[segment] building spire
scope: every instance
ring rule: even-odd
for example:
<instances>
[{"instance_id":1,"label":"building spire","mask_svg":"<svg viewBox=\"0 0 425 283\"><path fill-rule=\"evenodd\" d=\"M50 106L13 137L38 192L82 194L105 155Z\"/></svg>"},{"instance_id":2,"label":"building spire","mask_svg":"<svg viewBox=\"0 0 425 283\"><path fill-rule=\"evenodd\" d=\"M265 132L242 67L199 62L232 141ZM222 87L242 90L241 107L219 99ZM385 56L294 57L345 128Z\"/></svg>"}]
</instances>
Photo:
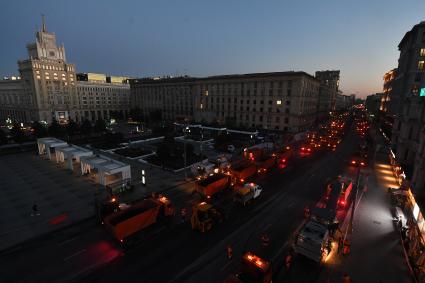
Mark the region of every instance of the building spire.
<instances>
[{"instance_id":1,"label":"building spire","mask_svg":"<svg viewBox=\"0 0 425 283\"><path fill-rule=\"evenodd\" d=\"M46 32L46 29L45 16L46 15L42 14L42 32Z\"/></svg>"}]
</instances>

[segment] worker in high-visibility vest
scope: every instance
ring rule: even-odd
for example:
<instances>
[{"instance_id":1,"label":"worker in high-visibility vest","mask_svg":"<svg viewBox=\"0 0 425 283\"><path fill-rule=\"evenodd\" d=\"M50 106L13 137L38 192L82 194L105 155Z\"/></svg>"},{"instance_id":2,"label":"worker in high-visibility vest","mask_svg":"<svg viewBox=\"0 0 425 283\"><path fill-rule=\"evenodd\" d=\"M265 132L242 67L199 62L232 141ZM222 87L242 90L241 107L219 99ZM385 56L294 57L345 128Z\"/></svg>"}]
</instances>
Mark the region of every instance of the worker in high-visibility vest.
<instances>
[{"instance_id":1,"label":"worker in high-visibility vest","mask_svg":"<svg viewBox=\"0 0 425 283\"><path fill-rule=\"evenodd\" d=\"M233 255L233 250L231 246L232 245L227 245L227 257L229 260L232 259Z\"/></svg>"},{"instance_id":2,"label":"worker in high-visibility vest","mask_svg":"<svg viewBox=\"0 0 425 283\"><path fill-rule=\"evenodd\" d=\"M350 278L348 274L344 274L344 276L342 278L342 283L350 283Z\"/></svg>"},{"instance_id":3,"label":"worker in high-visibility vest","mask_svg":"<svg viewBox=\"0 0 425 283\"><path fill-rule=\"evenodd\" d=\"M285 258L285 265L286 269L290 270L289 269L291 265L292 259L292 254L290 253L289 252Z\"/></svg>"}]
</instances>

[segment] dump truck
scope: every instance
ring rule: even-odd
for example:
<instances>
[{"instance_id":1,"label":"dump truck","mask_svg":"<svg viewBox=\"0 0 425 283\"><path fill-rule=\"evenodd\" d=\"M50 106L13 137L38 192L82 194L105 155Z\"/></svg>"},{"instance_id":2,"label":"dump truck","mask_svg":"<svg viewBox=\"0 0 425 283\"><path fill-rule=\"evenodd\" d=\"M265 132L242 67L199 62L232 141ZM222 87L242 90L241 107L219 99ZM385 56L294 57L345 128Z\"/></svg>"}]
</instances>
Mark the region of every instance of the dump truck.
<instances>
[{"instance_id":1,"label":"dump truck","mask_svg":"<svg viewBox=\"0 0 425 283\"><path fill-rule=\"evenodd\" d=\"M242 186L235 189L234 202L239 202L245 206L248 203L252 200L253 200L259 197L262 191L262 189L259 185L252 183L247 183Z\"/></svg>"},{"instance_id":2,"label":"dump truck","mask_svg":"<svg viewBox=\"0 0 425 283\"><path fill-rule=\"evenodd\" d=\"M295 252L319 263L323 262L331 252L332 248L332 239L329 231L335 231L339 224L344 221L352 188L352 181L344 177L338 177L337 179L330 182L326 186L324 194L311 211L309 217L303 223L295 234L295 240L293 246Z\"/></svg>"},{"instance_id":3,"label":"dump truck","mask_svg":"<svg viewBox=\"0 0 425 283\"><path fill-rule=\"evenodd\" d=\"M162 195L156 198L154 197L137 201L130 205L126 206L122 209L107 216L102 220L107 230L120 242L124 244L129 242L134 239L139 232L157 223L162 223L166 224L174 215L174 208L170 200Z\"/></svg>"},{"instance_id":4,"label":"dump truck","mask_svg":"<svg viewBox=\"0 0 425 283\"><path fill-rule=\"evenodd\" d=\"M272 270L271 263L250 252L246 252L242 257L240 271L233 275L231 275L224 280L224 283L272 283Z\"/></svg>"},{"instance_id":5,"label":"dump truck","mask_svg":"<svg viewBox=\"0 0 425 283\"><path fill-rule=\"evenodd\" d=\"M217 174L213 174L206 178L207 179L200 180L196 182L196 191L203 196L203 197L210 198L228 188L231 184L230 176L225 174L219 173Z\"/></svg>"},{"instance_id":6,"label":"dump truck","mask_svg":"<svg viewBox=\"0 0 425 283\"><path fill-rule=\"evenodd\" d=\"M211 204L204 202L200 202L202 203L197 204L192 208L191 225L193 230L199 230L202 234L212 229L215 225L224 221L224 214L217 208Z\"/></svg>"},{"instance_id":7,"label":"dump truck","mask_svg":"<svg viewBox=\"0 0 425 283\"><path fill-rule=\"evenodd\" d=\"M238 183L240 184L245 182L249 177L251 177L257 173L257 167L255 164L242 162L238 164L231 167L231 174L233 178L233 181L235 184Z\"/></svg>"},{"instance_id":8,"label":"dump truck","mask_svg":"<svg viewBox=\"0 0 425 283\"><path fill-rule=\"evenodd\" d=\"M319 263L323 262L331 251L331 238L329 232L329 217L319 216L317 211L329 211L323 208L315 208L316 211L312 210L312 216L306 221L304 223L298 231L297 230L295 241L293 247L295 253L306 257L314 261Z\"/></svg>"},{"instance_id":9,"label":"dump truck","mask_svg":"<svg viewBox=\"0 0 425 283\"><path fill-rule=\"evenodd\" d=\"M266 156L267 155L265 155L258 159L256 163L258 173L264 173L271 169L276 163L276 155L274 154Z\"/></svg>"}]
</instances>

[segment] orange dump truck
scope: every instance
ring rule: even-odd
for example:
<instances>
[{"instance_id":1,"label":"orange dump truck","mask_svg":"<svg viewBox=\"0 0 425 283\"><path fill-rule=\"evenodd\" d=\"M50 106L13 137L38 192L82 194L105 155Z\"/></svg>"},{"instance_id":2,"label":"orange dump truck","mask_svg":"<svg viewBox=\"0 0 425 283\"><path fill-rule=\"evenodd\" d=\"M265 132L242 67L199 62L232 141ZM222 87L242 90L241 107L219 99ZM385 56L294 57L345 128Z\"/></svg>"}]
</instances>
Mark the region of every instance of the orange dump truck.
<instances>
[{"instance_id":1,"label":"orange dump truck","mask_svg":"<svg viewBox=\"0 0 425 283\"><path fill-rule=\"evenodd\" d=\"M119 241L123 243L139 232L162 220L170 219L174 214L174 209L169 199L163 197L151 198L138 201L124 209L111 214L105 217L103 222L107 230Z\"/></svg>"},{"instance_id":2,"label":"orange dump truck","mask_svg":"<svg viewBox=\"0 0 425 283\"><path fill-rule=\"evenodd\" d=\"M249 163L241 163L231 167L231 173L235 183L239 183L239 184L243 183L250 177L251 177L257 173L257 167L255 164Z\"/></svg>"},{"instance_id":3,"label":"orange dump truck","mask_svg":"<svg viewBox=\"0 0 425 283\"><path fill-rule=\"evenodd\" d=\"M269 156L264 156L260 158L259 159L256 163L257 165L258 172L261 173L267 172L269 170L276 164L276 155L267 155Z\"/></svg>"},{"instance_id":4,"label":"orange dump truck","mask_svg":"<svg viewBox=\"0 0 425 283\"><path fill-rule=\"evenodd\" d=\"M196 182L196 191L205 197L210 198L216 194L221 192L230 186L230 178L229 176L224 174L219 173L210 176L205 179Z\"/></svg>"}]
</instances>

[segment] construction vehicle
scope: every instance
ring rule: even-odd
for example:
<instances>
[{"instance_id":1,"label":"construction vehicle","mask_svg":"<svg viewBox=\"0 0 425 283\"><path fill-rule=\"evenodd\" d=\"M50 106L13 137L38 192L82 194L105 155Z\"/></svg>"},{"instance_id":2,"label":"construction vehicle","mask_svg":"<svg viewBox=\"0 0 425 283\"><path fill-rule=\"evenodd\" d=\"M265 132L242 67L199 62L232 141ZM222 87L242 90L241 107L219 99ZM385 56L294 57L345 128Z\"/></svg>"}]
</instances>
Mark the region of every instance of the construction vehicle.
<instances>
[{"instance_id":1,"label":"construction vehicle","mask_svg":"<svg viewBox=\"0 0 425 283\"><path fill-rule=\"evenodd\" d=\"M231 275L225 279L224 283L272 283L272 270L271 263L250 252L246 252L242 257L240 270L237 274Z\"/></svg>"},{"instance_id":2,"label":"construction vehicle","mask_svg":"<svg viewBox=\"0 0 425 283\"><path fill-rule=\"evenodd\" d=\"M257 160L256 162L257 168L257 172L260 173L264 173L271 169L276 163L276 155L274 154L268 156L264 155Z\"/></svg>"},{"instance_id":3,"label":"construction vehicle","mask_svg":"<svg viewBox=\"0 0 425 283\"><path fill-rule=\"evenodd\" d=\"M231 167L231 173L233 180L232 180L234 184L242 184L250 177L254 176L257 172L257 166L254 164L247 162L242 162Z\"/></svg>"},{"instance_id":4,"label":"construction vehicle","mask_svg":"<svg viewBox=\"0 0 425 283\"><path fill-rule=\"evenodd\" d=\"M222 192L223 191L228 188L231 184L231 179L229 175L228 175L220 173L216 174L213 174L206 178L207 179L200 180L196 182L196 192L197 192L202 196L207 198L211 198L215 195Z\"/></svg>"},{"instance_id":5,"label":"construction vehicle","mask_svg":"<svg viewBox=\"0 0 425 283\"><path fill-rule=\"evenodd\" d=\"M120 210L118 198L117 196L107 193L103 193L103 194L95 199L95 213L97 218L99 222L103 224L103 221L104 217Z\"/></svg>"},{"instance_id":6,"label":"construction vehicle","mask_svg":"<svg viewBox=\"0 0 425 283\"><path fill-rule=\"evenodd\" d=\"M157 223L167 224L174 215L174 208L170 200L162 195L158 197L153 197L137 201L129 205L125 206L121 209L108 215L103 218L103 223L105 227L117 240L123 244L126 244L133 241L140 232Z\"/></svg>"},{"instance_id":7,"label":"construction vehicle","mask_svg":"<svg viewBox=\"0 0 425 283\"><path fill-rule=\"evenodd\" d=\"M200 202L202 203L197 204L192 208L191 225L193 230L199 230L202 234L212 229L215 225L224 221L224 216L221 211L211 204L204 202Z\"/></svg>"},{"instance_id":8,"label":"construction vehicle","mask_svg":"<svg viewBox=\"0 0 425 283\"><path fill-rule=\"evenodd\" d=\"M234 201L236 202L240 202L244 206L252 200L253 200L259 197L262 191L262 189L259 185L252 183L247 183L240 187L239 187L235 189Z\"/></svg>"},{"instance_id":9,"label":"construction vehicle","mask_svg":"<svg viewBox=\"0 0 425 283\"><path fill-rule=\"evenodd\" d=\"M331 252L332 248L332 236L330 232L335 231L338 226L345 219L347 205L352 189L352 182L349 178L338 177L338 179L328 183L325 190L324 194L315 207L310 210L309 216L295 233L295 240L293 244L293 248L296 254L302 255L316 262L321 263L325 261Z\"/></svg>"},{"instance_id":10,"label":"construction vehicle","mask_svg":"<svg viewBox=\"0 0 425 283\"><path fill-rule=\"evenodd\" d=\"M323 208L316 208L311 210L311 215L309 219L305 222L296 234L295 243L294 241L293 247L296 254L302 255L316 262L320 263L326 260L327 256L331 251L331 238L329 232L329 218L327 217L320 216L319 212L326 212L322 214L326 214L327 210Z\"/></svg>"}]
</instances>

